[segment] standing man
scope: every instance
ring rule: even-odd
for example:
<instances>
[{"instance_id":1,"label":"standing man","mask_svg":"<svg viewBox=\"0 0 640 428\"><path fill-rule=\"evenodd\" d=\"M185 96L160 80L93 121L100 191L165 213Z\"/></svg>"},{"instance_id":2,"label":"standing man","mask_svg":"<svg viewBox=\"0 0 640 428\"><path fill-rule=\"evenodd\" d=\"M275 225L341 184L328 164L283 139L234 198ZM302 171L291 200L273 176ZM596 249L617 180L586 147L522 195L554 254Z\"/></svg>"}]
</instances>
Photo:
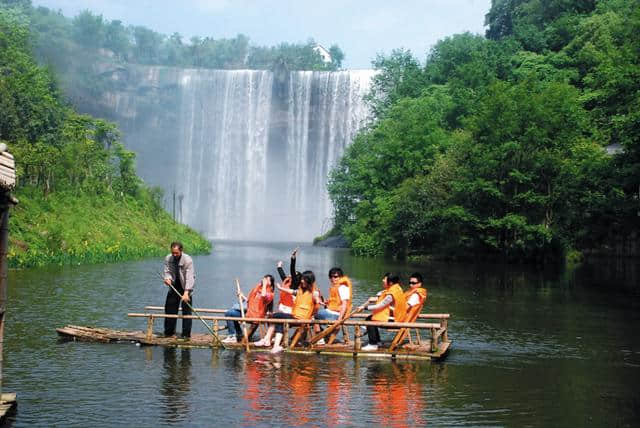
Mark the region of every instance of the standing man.
<instances>
[{"instance_id":1,"label":"standing man","mask_svg":"<svg viewBox=\"0 0 640 428\"><path fill-rule=\"evenodd\" d=\"M179 307L182 306L182 315L191 315L192 299L195 277L192 258L183 251L183 245L179 242L172 242L170 248L172 253L165 257L164 264L164 283L168 286L173 285L176 291L170 288L168 291L165 304L165 314L178 314ZM164 333L166 337L174 336L175 334L177 319L173 318L165 318L164 323ZM182 338L189 338L191 334L192 319L182 319Z\"/></svg>"}]
</instances>

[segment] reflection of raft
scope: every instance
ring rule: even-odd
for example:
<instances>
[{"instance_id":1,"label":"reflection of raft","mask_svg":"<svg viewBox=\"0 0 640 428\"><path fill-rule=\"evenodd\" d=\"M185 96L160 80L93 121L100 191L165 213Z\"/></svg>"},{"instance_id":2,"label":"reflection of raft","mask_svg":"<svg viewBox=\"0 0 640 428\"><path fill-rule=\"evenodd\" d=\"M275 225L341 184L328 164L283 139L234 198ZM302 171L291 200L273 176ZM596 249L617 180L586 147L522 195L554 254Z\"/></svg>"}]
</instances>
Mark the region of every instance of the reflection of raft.
<instances>
[{"instance_id":1,"label":"reflection of raft","mask_svg":"<svg viewBox=\"0 0 640 428\"><path fill-rule=\"evenodd\" d=\"M245 321L256 330L259 326L269 323L284 323L284 341L285 352L331 354L335 355L422 359L440 359L446 355L451 345L447 329L449 314L420 314L415 321L405 323L364 321L364 315L358 314L344 322L342 338L342 342L335 342L322 345L310 345L304 341L304 333L309 330L313 324L330 325L335 321L301 320L258 318L231 318L223 316L226 310L195 308L206 322L211 322L214 331L226 330L225 320ZM160 318L198 318L194 316L167 315L162 312L165 308L156 306L147 306L144 313L129 313L128 317L147 318L147 331L121 331L109 329L76 326L70 325L56 330L60 336L76 340L93 341L108 343L113 342L131 341L146 345L190 347L207 347L214 348L220 346L211 334L193 334L190 339L168 338L153 333L154 320ZM375 351L363 351L361 348L363 332L365 326L374 326L391 331L394 335L393 340ZM245 348L244 342L235 344L225 344L226 347L240 350ZM252 351L268 350L268 348L258 348L251 345ZM288 333L295 330L291 340Z\"/></svg>"}]
</instances>

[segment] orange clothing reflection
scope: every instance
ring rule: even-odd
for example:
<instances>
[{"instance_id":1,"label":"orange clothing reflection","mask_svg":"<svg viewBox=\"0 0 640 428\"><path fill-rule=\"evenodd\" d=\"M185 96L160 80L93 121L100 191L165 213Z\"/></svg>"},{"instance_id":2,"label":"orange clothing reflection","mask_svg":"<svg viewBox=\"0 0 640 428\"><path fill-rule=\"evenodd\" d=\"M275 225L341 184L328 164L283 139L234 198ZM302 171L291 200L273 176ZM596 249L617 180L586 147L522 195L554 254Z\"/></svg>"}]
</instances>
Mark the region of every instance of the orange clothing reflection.
<instances>
[{"instance_id":1,"label":"orange clothing reflection","mask_svg":"<svg viewBox=\"0 0 640 428\"><path fill-rule=\"evenodd\" d=\"M422 386L418 380L418 364L392 362L388 367L378 367L372 380L373 410L378 424L393 427L399 427L420 426L426 423L423 416L426 405L422 390Z\"/></svg>"},{"instance_id":2,"label":"orange clothing reflection","mask_svg":"<svg viewBox=\"0 0 640 428\"><path fill-rule=\"evenodd\" d=\"M314 383L314 374L316 370L316 365L312 359L292 362L290 369L282 378L283 383L288 384L288 390L290 394L286 399L289 404L289 410L284 421L284 425L301 426L310 424L314 415L313 409L312 394Z\"/></svg>"},{"instance_id":3,"label":"orange clothing reflection","mask_svg":"<svg viewBox=\"0 0 640 428\"><path fill-rule=\"evenodd\" d=\"M329 378L327 384L327 417L326 424L329 426L342 426L349 425L349 407L352 385L350 377L347 375L344 362L337 359L333 358L328 361L327 368L329 374Z\"/></svg>"},{"instance_id":4,"label":"orange clothing reflection","mask_svg":"<svg viewBox=\"0 0 640 428\"><path fill-rule=\"evenodd\" d=\"M262 422L266 411L268 412L273 410L270 404L270 396L272 392L272 382L269 382L272 378L269 368L258 361L252 361L248 358L245 362L245 368L243 373L245 384L243 399L247 406L243 414L243 425L253 426Z\"/></svg>"}]
</instances>

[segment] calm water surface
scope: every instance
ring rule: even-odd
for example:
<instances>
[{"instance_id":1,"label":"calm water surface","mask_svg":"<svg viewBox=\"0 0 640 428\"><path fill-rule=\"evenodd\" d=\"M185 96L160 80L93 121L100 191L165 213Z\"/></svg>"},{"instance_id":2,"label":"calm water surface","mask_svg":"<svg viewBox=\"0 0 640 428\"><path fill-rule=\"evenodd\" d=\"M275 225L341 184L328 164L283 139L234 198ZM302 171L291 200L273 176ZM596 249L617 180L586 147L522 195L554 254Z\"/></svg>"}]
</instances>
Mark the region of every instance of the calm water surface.
<instances>
[{"instance_id":1,"label":"calm water surface","mask_svg":"<svg viewBox=\"0 0 640 428\"><path fill-rule=\"evenodd\" d=\"M302 247L298 267L316 271L322 290L327 288L326 271L338 264L354 279L356 305L380 289L380 275L391 269L406 276L416 269L424 272L429 293L427 311L451 313L450 336L454 342L450 356L442 363L408 362L323 356L250 354L234 351L146 348L128 344L110 345L59 341L54 328L72 324L144 330L144 319L127 319L126 312L139 311L147 304L163 305L166 289L156 280L160 259L118 264L10 271L9 307L5 343L4 390L18 392L18 410L13 419L13 426L216 426L220 425L267 426L315 426L322 425L373 426L638 426L640 417L640 340L636 331L640 320L640 292L637 262L614 263L596 262L571 270L548 271L532 268L442 263L413 264L379 259L354 258L343 250ZM235 299L233 279L237 276L246 289L266 273L274 273L277 259L287 260L291 245L216 243L213 254L194 258L197 276L195 306L229 308ZM206 332L198 320L194 322L195 331Z\"/></svg>"}]
</instances>

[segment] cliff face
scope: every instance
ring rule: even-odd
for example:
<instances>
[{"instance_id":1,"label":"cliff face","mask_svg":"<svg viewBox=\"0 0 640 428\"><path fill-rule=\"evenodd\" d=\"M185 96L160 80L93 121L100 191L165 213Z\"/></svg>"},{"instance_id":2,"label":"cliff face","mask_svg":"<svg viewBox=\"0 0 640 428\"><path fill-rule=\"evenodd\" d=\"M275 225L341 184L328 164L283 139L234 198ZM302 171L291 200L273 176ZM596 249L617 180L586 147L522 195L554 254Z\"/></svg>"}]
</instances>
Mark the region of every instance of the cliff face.
<instances>
[{"instance_id":1,"label":"cliff face","mask_svg":"<svg viewBox=\"0 0 640 428\"><path fill-rule=\"evenodd\" d=\"M309 240L328 229L332 212L326 189L327 175L368 115L362 98L368 90L373 71L301 72L242 70L231 71L103 64L94 68L98 83L96 90L69 90L74 102L82 111L113 120L119 124L126 146L138 154L138 171L148 184L162 186L171 201L175 193L177 217L212 238L276 240Z\"/></svg>"}]
</instances>

